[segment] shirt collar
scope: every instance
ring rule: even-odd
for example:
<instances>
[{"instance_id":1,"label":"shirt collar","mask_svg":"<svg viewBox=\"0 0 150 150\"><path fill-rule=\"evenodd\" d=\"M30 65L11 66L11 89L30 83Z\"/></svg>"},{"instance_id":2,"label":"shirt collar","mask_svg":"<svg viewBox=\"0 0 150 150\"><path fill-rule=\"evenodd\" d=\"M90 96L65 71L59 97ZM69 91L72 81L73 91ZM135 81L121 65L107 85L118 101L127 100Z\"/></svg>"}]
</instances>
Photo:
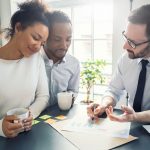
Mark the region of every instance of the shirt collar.
<instances>
[{"instance_id":1,"label":"shirt collar","mask_svg":"<svg viewBox=\"0 0 150 150\"><path fill-rule=\"evenodd\" d=\"M49 59L44 50L43 48L41 51L43 57L46 64L49 64Z\"/></svg>"},{"instance_id":2,"label":"shirt collar","mask_svg":"<svg viewBox=\"0 0 150 150\"><path fill-rule=\"evenodd\" d=\"M146 59L144 58L139 58L137 59L138 65L140 63L142 59L148 60L150 63L150 57Z\"/></svg>"},{"instance_id":3,"label":"shirt collar","mask_svg":"<svg viewBox=\"0 0 150 150\"><path fill-rule=\"evenodd\" d=\"M43 56L45 63L48 64L53 62L53 60L48 58L48 57L43 48L42 48L41 52ZM64 58L56 63L57 64L59 64L67 62L66 61L66 57L67 56L63 57Z\"/></svg>"}]
</instances>

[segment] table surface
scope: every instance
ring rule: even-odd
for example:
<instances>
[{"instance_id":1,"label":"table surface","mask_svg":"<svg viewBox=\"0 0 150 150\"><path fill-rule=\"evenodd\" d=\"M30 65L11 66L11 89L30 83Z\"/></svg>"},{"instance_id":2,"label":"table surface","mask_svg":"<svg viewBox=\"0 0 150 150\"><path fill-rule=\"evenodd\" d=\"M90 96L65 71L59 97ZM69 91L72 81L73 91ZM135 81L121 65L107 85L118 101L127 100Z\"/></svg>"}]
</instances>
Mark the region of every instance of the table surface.
<instances>
[{"instance_id":1,"label":"table surface","mask_svg":"<svg viewBox=\"0 0 150 150\"><path fill-rule=\"evenodd\" d=\"M10 150L8 149L15 150L77 150L78 148L59 133L52 127L48 124L42 121L41 122L33 126L31 131L27 132L20 133L16 138L11 139L0 137L0 150ZM113 149L117 150L134 150L132 149L141 150L149 150L150 148L150 135L142 126L142 124L136 123L131 123L131 125L130 134L134 136L138 137L138 139L128 143L120 146L116 148ZM68 115L70 118L76 113L78 105L75 104L72 109L68 112L62 111L59 110L57 106L52 107L54 108L49 108L44 111L41 115L48 114L46 115L56 116L64 114L62 115ZM119 112L119 110L116 111Z\"/></svg>"}]
</instances>

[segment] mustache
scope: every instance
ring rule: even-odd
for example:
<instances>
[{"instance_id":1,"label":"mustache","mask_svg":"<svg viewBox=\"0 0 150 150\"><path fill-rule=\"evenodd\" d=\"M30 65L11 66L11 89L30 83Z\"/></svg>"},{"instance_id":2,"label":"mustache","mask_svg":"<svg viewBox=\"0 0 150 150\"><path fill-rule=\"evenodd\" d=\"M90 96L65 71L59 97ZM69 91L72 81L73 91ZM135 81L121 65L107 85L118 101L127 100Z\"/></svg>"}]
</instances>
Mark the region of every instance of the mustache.
<instances>
[{"instance_id":1,"label":"mustache","mask_svg":"<svg viewBox=\"0 0 150 150\"><path fill-rule=\"evenodd\" d=\"M59 51L67 51L67 49L56 49Z\"/></svg>"},{"instance_id":2,"label":"mustache","mask_svg":"<svg viewBox=\"0 0 150 150\"><path fill-rule=\"evenodd\" d=\"M134 52L128 49L127 50L128 52L132 53Z\"/></svg>"}]
</instances>

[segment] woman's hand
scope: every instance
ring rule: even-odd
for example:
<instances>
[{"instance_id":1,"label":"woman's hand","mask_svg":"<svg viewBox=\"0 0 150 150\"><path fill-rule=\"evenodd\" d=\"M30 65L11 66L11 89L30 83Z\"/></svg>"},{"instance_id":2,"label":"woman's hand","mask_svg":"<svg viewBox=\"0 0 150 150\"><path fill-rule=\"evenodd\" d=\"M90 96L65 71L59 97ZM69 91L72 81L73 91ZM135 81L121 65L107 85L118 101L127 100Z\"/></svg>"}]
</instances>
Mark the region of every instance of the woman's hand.
<instances>
[{"instance_id":1,"label":"woman's hand","mask_svg":"<svg viewBox=\"0 0 150 150\"><path fill-rule=\"evenodd\" d=\"M6 137L12 138L17 136L20 132L24 131L24 128L22 122L16 117L18 116L12 115L8 116L5 116L2 123L2 127L3 133L4 133ZM18 123L14 123L14 121L16 122Z\"/></svg>"},{"instance_id":2,"label":"woman's hand","mask_svg":"<svg viewBox=\"0 0 150 150\"><path fill-rule=\"evenodd\" d=\"M31 130L32 126L32 122L33 118L31 112L29 112L29 117L28 118L23 120L24 131L28 131Z\"/></svg>"}]
</instances>

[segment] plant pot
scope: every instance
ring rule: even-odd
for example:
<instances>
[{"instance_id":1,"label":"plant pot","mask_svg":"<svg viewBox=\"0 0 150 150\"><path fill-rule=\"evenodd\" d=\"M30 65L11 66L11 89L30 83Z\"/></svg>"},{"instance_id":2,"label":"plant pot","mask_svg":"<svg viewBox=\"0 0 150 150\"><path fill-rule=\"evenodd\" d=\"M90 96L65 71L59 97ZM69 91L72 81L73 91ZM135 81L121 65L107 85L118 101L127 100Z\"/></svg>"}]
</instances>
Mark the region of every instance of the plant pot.
<instances>
[{"instance_id":1,"label":"plant pot","mask_svg":"<svg viewBox=\"0 0 150 150\"><path fill-rule=\"evenodd\" d=\"M84 100L80 101L82 104L89 104L94 102L94 100Z\"/></svg>"}]
</instances>

